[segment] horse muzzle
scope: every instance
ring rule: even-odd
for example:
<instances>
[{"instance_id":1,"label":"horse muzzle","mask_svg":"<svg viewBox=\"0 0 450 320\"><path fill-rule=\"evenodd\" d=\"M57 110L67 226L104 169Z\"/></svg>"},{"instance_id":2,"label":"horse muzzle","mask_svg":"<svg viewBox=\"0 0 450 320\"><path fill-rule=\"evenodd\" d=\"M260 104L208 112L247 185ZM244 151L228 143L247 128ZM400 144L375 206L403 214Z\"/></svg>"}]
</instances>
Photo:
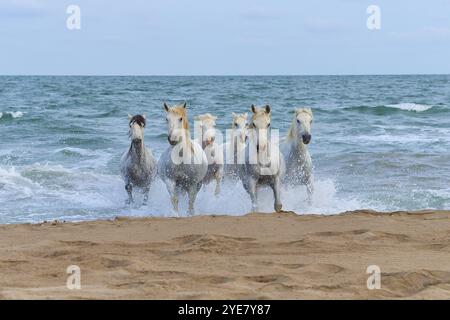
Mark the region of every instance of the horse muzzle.
<instances>
[{"instance_id":1,"label":"horse muzzle","mask_svg":"<svg viewBox=\"0 0 450 320\"><path fill-rule=\"evenodd\" d=\"M173 146L177 144L178 144L179 141L175 140L173 140L169 137L168 136L168 141L171 146Z\"/></svg>"},{"instance_id":2,"label":"horse muzzle","mask_svg":"<svg viewBox=\"0 0 450 320\"><path fill-rule=\"evenodd\" d=\"M308 144L310 143L312 136L309 134L304 134L303 136L302 134L302 139L303 143L307 145Z\"/></svg>"},{"instance_id":3,"label":"horse muzzle","mask_svg":"<svg viewBox=\"0 0 450 320\"><path fill-rule=\"evenodd\" d=\"M208 146L212 145L215 141L215 137L211 137L211 138L206 139L204 142L206 146Z\"/></svg>"}]
</instances>

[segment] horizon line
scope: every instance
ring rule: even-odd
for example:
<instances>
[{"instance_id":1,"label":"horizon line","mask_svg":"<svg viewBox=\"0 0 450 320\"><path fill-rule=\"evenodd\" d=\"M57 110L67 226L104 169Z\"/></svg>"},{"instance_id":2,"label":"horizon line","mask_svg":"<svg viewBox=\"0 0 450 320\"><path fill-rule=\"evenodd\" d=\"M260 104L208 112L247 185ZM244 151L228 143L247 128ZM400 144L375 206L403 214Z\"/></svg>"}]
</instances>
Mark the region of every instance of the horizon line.
<instances>
[{"instance_id":1,"label":"horizon line","mask_svg":"<svg viewBox=\"0 0 450 320\"><path fill-rule=\"evenodd\" d=\"M125 77L297 77L320 76L413 76L450 75L450 73L388 73L384 74L380 73L375 73L371 74L366 74L1 74L0 77L14 76L21 77L31 77L35 76L52 77Z\"/></svg>"}]
</instances>

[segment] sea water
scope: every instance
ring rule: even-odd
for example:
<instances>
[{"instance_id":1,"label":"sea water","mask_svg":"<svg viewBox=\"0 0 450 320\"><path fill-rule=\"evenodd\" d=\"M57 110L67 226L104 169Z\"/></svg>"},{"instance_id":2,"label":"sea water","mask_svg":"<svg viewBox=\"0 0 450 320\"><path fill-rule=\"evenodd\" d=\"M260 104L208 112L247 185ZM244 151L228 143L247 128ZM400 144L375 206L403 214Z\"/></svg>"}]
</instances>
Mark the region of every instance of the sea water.
<instances>
[{"instance_id":1,"label":"sea water","mask_svg":"<svg viewBox=\"0 0 450 320\"><path fill-rule=\"evenodd\" d=\"M57 219L71 221L111 218L117 216L173 216L169 197L163 183L157 180L151 190L149 204L125 206L127 196L119 172L120 157L129 147L127 114L147 113L146 143L158 158L167 145L167 133L163 101L173 104L187 101L191 123L194 116L208 112L218 116L218 128L224 131L231 127L231 112L241 113L250 110L251 104L271 104L273 117L272 126L285 135L291 123L294 107L309 106L313 108L314 120L310 149L315 169L315 191L312 202L308 204L305 188L283 189L282 196L284 208L302 214L332 214L363 208L385 211L450 208L450 75L404 76L298 76L142 77L100 77L0 76L0 223L36 222ZM219 197L214 197L214 184L200 191L196 205L197 214L218 214L241 215L251 211L250 200L240 183L226 182ZM262 211L273 211L272 192L263 188L259 197ZM186 205L183 200L181 214L185 215Z\"/></svg>"}]
</instances>

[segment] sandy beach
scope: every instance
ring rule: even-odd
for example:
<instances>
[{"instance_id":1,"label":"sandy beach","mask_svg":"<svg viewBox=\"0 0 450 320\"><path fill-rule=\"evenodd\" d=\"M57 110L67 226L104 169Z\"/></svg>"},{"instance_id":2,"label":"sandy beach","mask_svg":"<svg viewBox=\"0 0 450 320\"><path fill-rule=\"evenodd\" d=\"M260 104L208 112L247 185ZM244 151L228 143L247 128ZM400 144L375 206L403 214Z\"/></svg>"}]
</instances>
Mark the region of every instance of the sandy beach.
<instances>
[{"instance_id":1,"label":"sandy beach","mask_svg":"<svg viewBox=\"0 0 450 320\"><path fill-rule=\"evenodd\" d=\"M41 224L0 225L0 298L5 299L248 299L368 299L390 298L426 299L431 298L450 299L450 211L399 212L382 214L370 211L356 211L333 216L282 214L250 214L242 217L220 216L198 216L190 218L118 218L114 220L73 223L46 222ZM81 290L69 290L66 286L66 267L77 264L81 270ZM378 265L381 270L381 290L368 290L366 269L369 265Z\"/></svg>"}]
</instances>

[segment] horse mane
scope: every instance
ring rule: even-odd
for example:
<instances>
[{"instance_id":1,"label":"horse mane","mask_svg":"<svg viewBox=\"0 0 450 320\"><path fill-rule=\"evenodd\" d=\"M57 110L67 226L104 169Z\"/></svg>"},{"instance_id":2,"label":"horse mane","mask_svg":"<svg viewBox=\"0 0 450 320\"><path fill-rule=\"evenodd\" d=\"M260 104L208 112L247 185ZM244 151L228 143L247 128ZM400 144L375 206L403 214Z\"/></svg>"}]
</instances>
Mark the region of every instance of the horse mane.
<instances>
[{"instance_id":1,"label":"horse mane","mask_svg":"<svg viewBox=\"0 0 450 320\"><path fill-rule=\"evenodd\" d=\"M186 143L191 149L193 152L193 148L190 136L190 128L187 113L187 111L185 107L181 105L171 108L171 112L173 112L177 114L182 117L182 122L183 128L185 132L185 139Z\"/></svg>"},{"instance_id":2,"label":"horse mane","mask_svg":"<svg viewBox=\"0 0 450 320\"><path fill-rule=\"evenodd\" d=\"M197 119L202 121L205 120L215 120L218 118L209 113L207 113L205 114L199 115L196 117Z\"/></svg>"},{"instance_id":3,"label":"horse mane","mask_svg":"<svg viewBox=\"0 0 450 320\"><path fill-rule=\"evenodd\" d=\"M290 128L288 132L287 139L289 141L293 140L295 138L295 134L294 134L296 126L295 121L296 123L296 115L293 120Z\"/></svg>"}]
</instances>

